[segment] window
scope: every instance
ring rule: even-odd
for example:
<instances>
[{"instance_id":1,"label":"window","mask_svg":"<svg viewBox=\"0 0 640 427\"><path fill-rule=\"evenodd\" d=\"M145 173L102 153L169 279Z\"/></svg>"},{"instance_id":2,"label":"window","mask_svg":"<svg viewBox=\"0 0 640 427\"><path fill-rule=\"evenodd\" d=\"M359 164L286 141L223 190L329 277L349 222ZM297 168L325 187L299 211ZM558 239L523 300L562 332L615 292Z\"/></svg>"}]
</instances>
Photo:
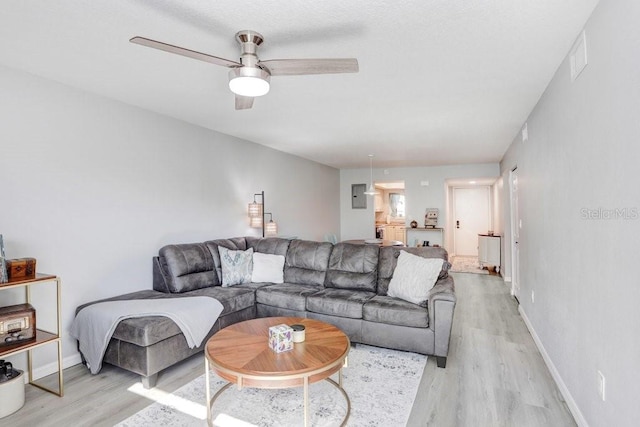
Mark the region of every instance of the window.
<instances>
[{"instance_id":1,"label":"window","mask_svg":"<svg viewBox=\"0 0 640 427\"><path fill-rule=\"evenodd\" d=\"M397 217L404 218L405 216L405 198L404 194L396 193L390 193L389 196L390 215L393 217Z\"/></svg>"}]
</instances>

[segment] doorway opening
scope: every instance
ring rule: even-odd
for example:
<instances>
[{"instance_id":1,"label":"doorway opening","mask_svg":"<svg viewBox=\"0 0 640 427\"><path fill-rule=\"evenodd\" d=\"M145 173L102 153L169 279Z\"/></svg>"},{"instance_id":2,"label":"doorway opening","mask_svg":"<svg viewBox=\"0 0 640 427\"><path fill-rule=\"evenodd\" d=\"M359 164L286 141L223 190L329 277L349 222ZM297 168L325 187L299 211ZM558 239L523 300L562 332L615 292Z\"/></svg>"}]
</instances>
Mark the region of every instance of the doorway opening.
<instances>
[{"instance_id":1,"label":"doorway opening","mask_svg":"<svg viewBox=\"0 0 640 427\"><path fill-rule=\"evenodd\" d=\"M500 267L500 235L496 230L497 222L495 205L496 201L495 191L496 177L490 178L462 179L446 180L447 210L446 214L447 222L446 229L448 250L453 267L451 271L467 272L481 274L498 274ZM486 242L487 237L490 241Z\"/></svg>"},{"instance_id":2,"label":"doorway opening","mask_svg":"<svg viewBox=\"0 0 640 427\"><path fill-rule=\"evenodd\" d=\"M374 225L377 239L390 240L399 241L406 245L406 233L405 224L407 208L405 194L405 181L374 182L374 187L376 191L374 198Z\"/></svg>"}]
</instances>

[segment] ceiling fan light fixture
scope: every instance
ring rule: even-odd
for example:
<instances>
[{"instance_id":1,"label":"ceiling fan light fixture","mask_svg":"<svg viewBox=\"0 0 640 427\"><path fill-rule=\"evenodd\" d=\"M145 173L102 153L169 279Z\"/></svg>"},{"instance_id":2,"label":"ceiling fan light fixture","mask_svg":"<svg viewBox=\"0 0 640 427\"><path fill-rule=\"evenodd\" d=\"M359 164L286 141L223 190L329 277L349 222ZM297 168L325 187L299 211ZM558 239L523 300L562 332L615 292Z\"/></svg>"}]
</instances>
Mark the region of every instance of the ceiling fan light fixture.
<instances>
[{"instance_id":1,"label":"ceiling fan light fixture","mask_svg":"<svg viewBox=\"0 0 640 427\"><path fill-rule=\"evenodd\" d=\"M232 92L237 95L247 97L257 97L262 96L268 93L270 88L270 76L268 72L260 68L244 66L230 70L229 75L229 87Z\"/></svg>"}]
</instances>

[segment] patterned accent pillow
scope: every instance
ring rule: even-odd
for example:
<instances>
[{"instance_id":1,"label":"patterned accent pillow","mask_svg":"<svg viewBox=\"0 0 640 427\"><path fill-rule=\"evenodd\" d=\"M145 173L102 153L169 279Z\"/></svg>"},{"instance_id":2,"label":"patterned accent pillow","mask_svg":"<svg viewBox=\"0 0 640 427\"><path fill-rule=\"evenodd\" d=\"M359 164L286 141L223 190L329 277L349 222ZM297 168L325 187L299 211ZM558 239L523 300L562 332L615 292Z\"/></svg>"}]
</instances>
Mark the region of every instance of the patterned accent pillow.
<instances>
[{"instance_id":1,"label":"patterned accent pillow","mask_svg":"<svg viewBox=\"0 0 640 427\"><path fill-rule=\"evenodd\" d=\"M251 248L245 251L235 251L219 246L218 249L220 257L222 270L222 286L225 287L251 282L251 280L253 265L252 261L253 255L253 249Z\"/></svg>"},{"instance_id":2,"label":"patterned accent pillow","mask_svg":"<svg viewBox=\"0 0 640 427\"><path fill-rule=\"evenodd\" d=\"M405 251L401 251L392 277L389 283L388 296L395 297L421 306L426 307L428 293L434 286L442 269L443 265L446 261L440 258L423 258L409 253Z\"/></svg>"}]
</instances>

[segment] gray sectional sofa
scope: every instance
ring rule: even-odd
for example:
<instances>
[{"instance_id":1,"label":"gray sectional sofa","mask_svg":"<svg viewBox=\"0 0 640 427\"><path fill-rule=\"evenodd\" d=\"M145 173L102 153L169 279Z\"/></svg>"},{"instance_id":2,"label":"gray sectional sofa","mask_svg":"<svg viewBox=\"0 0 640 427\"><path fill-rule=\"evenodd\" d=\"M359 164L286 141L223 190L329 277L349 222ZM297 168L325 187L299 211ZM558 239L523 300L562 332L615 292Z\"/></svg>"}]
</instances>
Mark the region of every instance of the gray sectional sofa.
<instances>
[{"instance_id":1,"label":"gray sectional sofa","mask_svg":"<svg viewBox=\"0 0 640 427\"><path fill-rule=\"evenodd\" d=\"M307 317L333 324L343 330L353 342L414 352L435 356L439 367L445 367L456 299L453 280L447 273L449 264L445 263L436 284L431 290L425 307L388 296L387 292L400 250L426 258L441 258L447 261L447 252L442 248L379 247L374 245L360 245L271 238L240 237L196 243L169 245L160 249L159 256L153 258L153 290L146 290L107 299L114 300L173 298L189 296L209 296L219 300L224 308L208 336L231 324L258 317L283 316ZM202 350L206 341L200 347L190 349L183 334L174 322L164 317L149 316L122 320L117 327L105 353L104 362L141 374L145 388L153 387L160 371ZM248 283L227 287L221 287L222 270L218 246L234 250L244 250L285 256L284 283Z\"/></svg>"}]
</instances>

